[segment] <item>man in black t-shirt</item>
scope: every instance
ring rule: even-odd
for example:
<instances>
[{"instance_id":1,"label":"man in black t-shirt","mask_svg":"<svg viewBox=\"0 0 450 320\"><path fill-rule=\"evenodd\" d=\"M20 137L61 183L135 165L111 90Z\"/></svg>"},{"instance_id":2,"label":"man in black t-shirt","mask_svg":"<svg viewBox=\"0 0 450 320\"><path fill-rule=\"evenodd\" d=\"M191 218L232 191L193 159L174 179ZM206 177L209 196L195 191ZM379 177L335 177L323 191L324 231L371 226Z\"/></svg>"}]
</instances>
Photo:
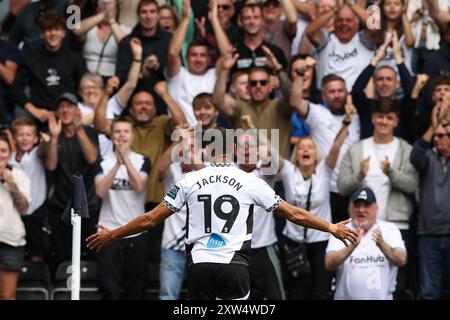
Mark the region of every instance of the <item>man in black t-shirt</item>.
<instances>
[{"instance_id":1,"label":"man in black t-shirt","mask_svg":"<svg viewBox=\"0 0 450 320\"><path fill-rule=\"evenodd\" d=\"M232 72L239 70L248 70L254 67L274 67L269 64L266 56L262 48L264 46L268 47L286 71L288 63L282 50L277 46L268 43L263 40L262 30L264 21L263 22L262 7L258 4L246 4L241 10L238 18L242 29L242 38L237 41L237 43L233 44L239 56ZM218 47L227 47L225 41L229 40L218 36L217 35L217 42L225 42Z\"/></svg>"},{"instance_id":2,"label":"man in black t-shirt","mask_svg":"<svg viewBox=\"0 0 450 320\"><path fill-rule=\"evenodd\" d=\"M77 106L77 98L72 93L65 93L57 99L56 120L54 112L50 113L48 122L50 137L49 147L45 161L45 165L50 175L49 191L47 203L49 211L49 222L52 229L52 244L55 255L55 261L56 265L66 260L70 260L71 254L71 227L64 224L60 218L62 213L68 204L72 195L73 174L81 175L84 182L90 216L89 220L83 221L82 230L83 234L90 234L95 231L94 226L97 222L100 202L95 194L94 181L96 169L98 165L98 136L91 127L84 126L81 121L81 113Z\"/></svg>"}]
</instances>

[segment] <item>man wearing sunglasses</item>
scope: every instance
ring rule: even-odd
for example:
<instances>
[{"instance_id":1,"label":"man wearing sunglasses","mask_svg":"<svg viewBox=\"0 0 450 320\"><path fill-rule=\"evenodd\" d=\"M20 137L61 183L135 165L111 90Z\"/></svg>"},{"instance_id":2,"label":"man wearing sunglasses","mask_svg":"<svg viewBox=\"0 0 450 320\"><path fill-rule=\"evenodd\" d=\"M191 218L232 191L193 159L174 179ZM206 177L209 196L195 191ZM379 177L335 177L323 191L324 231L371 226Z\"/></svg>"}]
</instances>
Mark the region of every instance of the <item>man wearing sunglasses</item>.
<instances>
[{"instance_id":1,"label":"man wearing sunglasses","mask_svg":"<svg viewBox=\"0 0 450 320\"><path fill-rule=\"evenodd\" d=\"M439 299L442 293L442 282L444 274L450 272L448 260L450 255L450 201L448 200L450 187L450 146L449 103L446 99L444 104L434 107L431 118L431 125L425 133L415 142L410 158L411 162L420 174L420 188L418 234L418 246L420 285L420 294L422 299ZM447 286L450 285L450 278L447 277Z\"/></svg>"},{"instance_id":2,"label":"man wearing sunglasses","mask_svg":"<svg viewBox=\"0 0 450 320\"><path fill-rule=\"evenodd\" d=\"M239 57L239 54L227 54L222 60L218 75L218 79L214 87L213 100L214 104L218 106L220 113L232 121L234 128L245 128L244 124L240 118L248 114L257 129L279 129L279 138L280 154L284 157L288 157L290 140L291 123L290 118L292 113L292 109L289 105L289 99L291 88L291 84L285 71L277 58L268 47L264 46L262 48L265 53L270 65L275 69L280 83L283 99L271 99L270 94L273 89L269 81L270 77L269 71L265 68L258 67L250 69L248 76L248 90L250 97L250 101L244 101L239 99L235 99L226 94L226 83L231 70L234 66Z\"/></svg>"}]
</instances>

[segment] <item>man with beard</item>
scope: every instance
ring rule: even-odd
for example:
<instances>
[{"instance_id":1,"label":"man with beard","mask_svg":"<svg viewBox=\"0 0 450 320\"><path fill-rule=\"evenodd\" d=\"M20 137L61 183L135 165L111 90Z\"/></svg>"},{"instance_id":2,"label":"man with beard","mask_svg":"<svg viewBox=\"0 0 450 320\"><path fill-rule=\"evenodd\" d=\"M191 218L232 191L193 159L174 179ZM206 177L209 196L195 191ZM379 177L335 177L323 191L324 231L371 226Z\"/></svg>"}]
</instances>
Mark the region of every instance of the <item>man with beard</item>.
<instances>
[{"instance_id":1,"label":"man with beard","mask_svg":"<svg viewBox=\"0 0 450 320\"><path fill-rule=\"evenodd\" d=\"M355 244L345 247L330 237L325 258L325 266L328 271L337 270L335 300L392 300L395 287L395 281L398 268L405 265L407 260L407 255L400 231L394 223L384 221L377 218L378 205L374 192L369 188L360 188L353 193L351 198L350 213L352 221L348 226L359 234L358 240Z\"/></svg>"},{"instance_id":2,"label":"man with beard","mask_svg":"<svg viewBox=\"0 0 450 320\"><path fill-rule=\"evenodd\" d=\"M213 96L213 101L223 116L230 118L233 124L234 128L243 128L244 124L242 120L242 116L249 115L252 121L257 129L279 129L280 153L283 157L288 157L290 143L291 121L292 109L289 105L289 96L291 92L291 84L286 73L278 60L268 47L263 46L261 50L265 52L267 59L277 74L283 95L283 99L271 99L270 94L273 89L271 84L269 71L265 68L258 67L250 69L248 76L248 89L250 96L250 101L244 101L239 99L235 99L230 96L225 94L228 75L238 59L239 55L231 53L224 57L219 71L218 80L215 86Z\"/></svg>"},{"instance_id":3,"label":"man with beard","mask_svg":"<svg viewBox=\"0 0 450 320\"><path fill-rule=\"evenodd\" d=\"M132 147L133 151L147 156L153 166L157 165L161 156L169 145L171 132L175 126L181 126L187 122L183 113L168 93L167 85L164 81L156 83L155 90L166 104L172 115L171 117L167 115L156 115L155 101L152 95L146 91L138 91L131 98L129 109L129 116L132 120L133 124L134 136ZM160 180L157 170L151 170L146 188L145 209L150 211L163 197L164 191L164 187ZM103 102L99 106L95 116L94 122L96 130L105 134L111 137L111 120L107 118L106 103L109 97L103 97ZM160 226L147 233L150 242L148 251L151 261L159 261L160 257L160 246L162 226ZM136 79L139 72L140 64L134 61L128 77L128 81L124 85L130 86L131 91L132 84L127 84L130 79ZM124 107L128 101L128 97L126 101L120 101L119 109ZM139 55L133 60L140 60Z\"/></svg>"}]
</instances>

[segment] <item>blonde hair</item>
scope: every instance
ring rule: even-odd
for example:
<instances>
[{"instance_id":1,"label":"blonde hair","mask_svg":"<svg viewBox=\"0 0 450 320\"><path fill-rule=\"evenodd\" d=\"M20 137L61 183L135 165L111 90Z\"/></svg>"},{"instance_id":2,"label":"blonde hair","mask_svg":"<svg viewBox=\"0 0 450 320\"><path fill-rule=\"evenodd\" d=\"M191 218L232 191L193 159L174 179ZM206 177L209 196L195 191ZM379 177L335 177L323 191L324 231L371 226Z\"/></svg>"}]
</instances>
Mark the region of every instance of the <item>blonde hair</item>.
<instances>
[{"instance_id":1,"label":"blonde hair","mask_svg":"<svg viewBox=\"0 0 450 320\"><path fill-rule=\"evenodd\" d=\"M81 77L79 88L81 89L85 86L86 82L90 81L94 83L100 87L101 88L103 88L104 85L102 77L100 75L88 72L87 72Z\"/></svg>"},{"instance_id":2,"label":"blonde hair","mask_svg":"<svg viewBox=\"0 0 450 320\"><path fill-rule=\"evenodd\" d=\"M291 163L292 163L296 166L298 165L297 163L298 159L297 158L297 154L298 148L301 142L307 140L311 141L312 145L313 144L315 151L315 164L317 165L322 159L322 157L316 144L312 138L311 136L303 136L305 137L300 137L295 145L290 159Z\"/></svg>"}]
</instances>

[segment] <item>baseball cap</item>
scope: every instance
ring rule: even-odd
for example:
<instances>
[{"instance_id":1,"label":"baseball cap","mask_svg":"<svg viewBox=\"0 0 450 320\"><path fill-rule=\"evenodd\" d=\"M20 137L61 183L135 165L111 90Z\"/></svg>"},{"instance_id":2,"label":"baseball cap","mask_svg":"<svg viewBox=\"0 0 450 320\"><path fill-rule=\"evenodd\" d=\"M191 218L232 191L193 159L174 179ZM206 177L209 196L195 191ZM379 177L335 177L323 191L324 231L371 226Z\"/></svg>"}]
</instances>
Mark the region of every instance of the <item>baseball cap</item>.
<instances>
[{"instance_id":1,"label":"baseball cap","mask_svg":"<svg viewBox=\"0 0 450 320\"><path fill-rule=\"evenodd\" d=\"M351 202L353 203L357 201L362 200L370 204L376 202L376 198L374 192L368 187L361 187L355 191L352 195L351 198Z\"/></svg>"},{"instance_id":2,"label":"baseball cap","mask_svg":"<svg viewBox=\"0 0 450 320\"><path fill-rule=\"evenodd\" d=\"M76 105L78 104L78 100L76 96L73 94L69 92L66 92L64 93L58 97L57 102L57 106L59 106L59 103L63 100L69 101L71 103Z\"/></svg>"}]
</instances>

